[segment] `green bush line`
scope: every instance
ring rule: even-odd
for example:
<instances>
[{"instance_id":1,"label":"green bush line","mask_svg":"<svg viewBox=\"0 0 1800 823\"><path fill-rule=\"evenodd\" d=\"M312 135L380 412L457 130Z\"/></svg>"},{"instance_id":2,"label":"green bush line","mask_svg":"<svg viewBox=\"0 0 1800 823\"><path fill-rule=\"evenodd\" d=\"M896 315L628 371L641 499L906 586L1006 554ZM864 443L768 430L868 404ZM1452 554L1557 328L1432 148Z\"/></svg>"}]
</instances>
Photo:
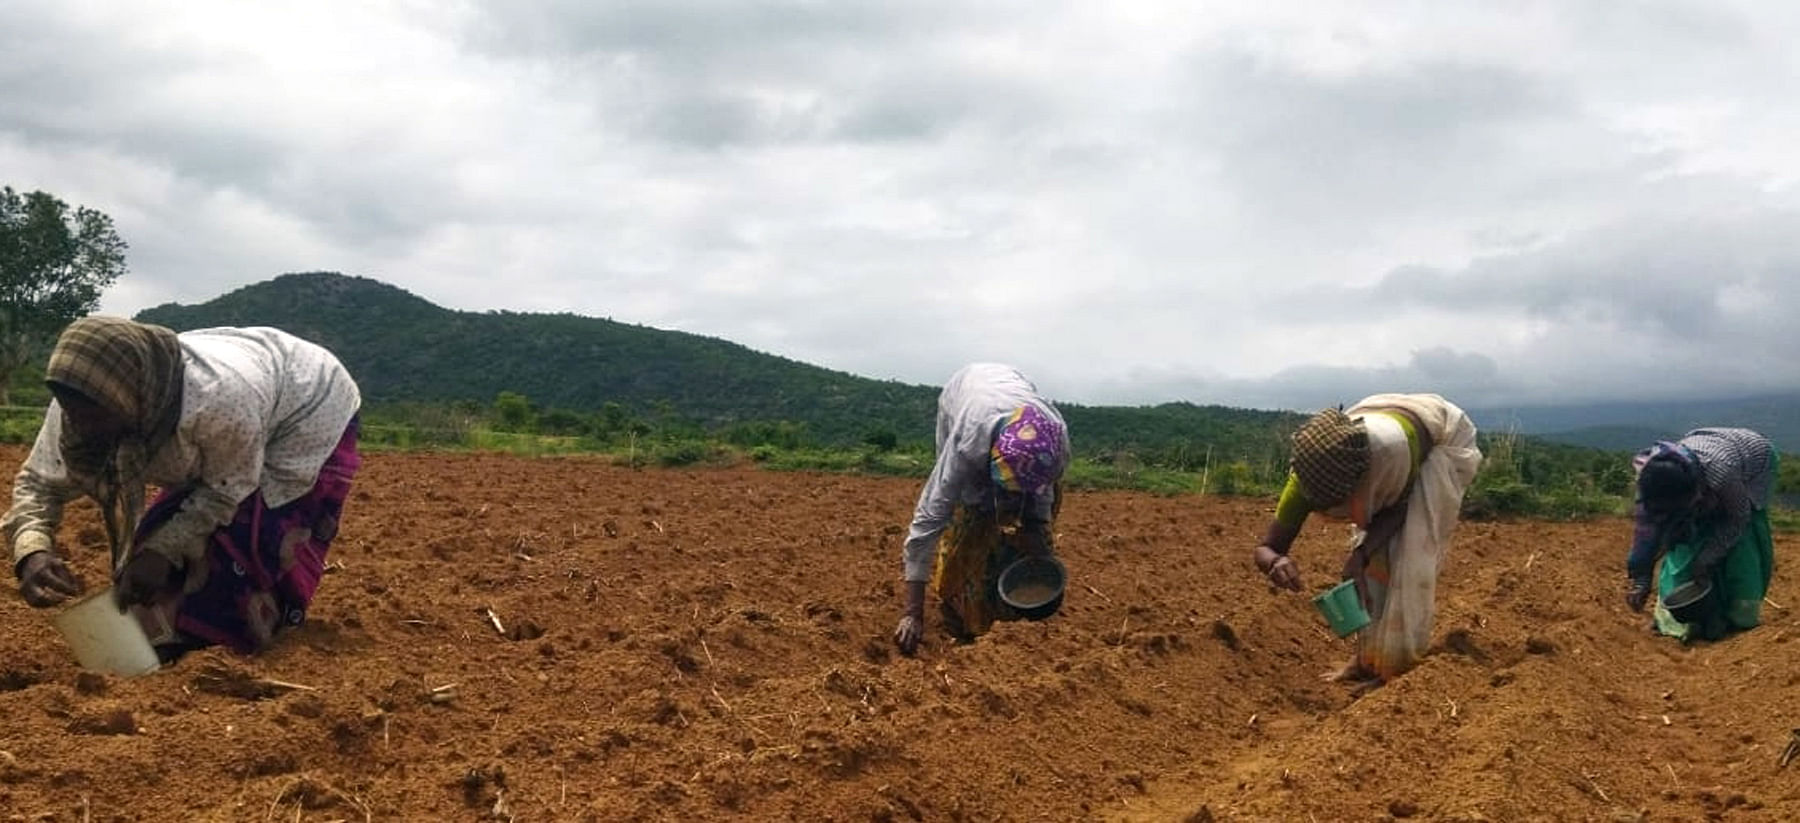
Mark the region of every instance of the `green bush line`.
<instances>
[{"instance_id":1,"label":"green bush line","mask_svg":"<svg viewBox=\"0 0 1800 823\"><path fill-rule=\"evenodd\" d=\"M553 435L500 431L478 425L459 430L388 424L364 424L362 446L369 451L492 451L532 457L585 454L597 456L619 465L667 467L753 465L772 471L814 471L922 478L932 469L932 453L919 447L888 449L872 446L851 449L810 446L785 447L765 443L746 446L711 437L634 435L608 437ZM1466 514L1475 518L1526 517L1560 519L1623 514L1628 510L1628 455L1613 455L1611 459L1625 466L1612 492L1597 485L1589 475L1573 475L1556 485L1535 484L1523 478L1533 467L1512 457L1516 444L1490 455L1465 501ZM1068 488L1082 490L1134 490L1172 496L1206 494L1268 498L1276 495L1285 479L1284 466L1274 471L1237 460L1208 466L1198 471L1149 465L1126 454L1112 454L1076 457L1064 479Z\"/></svg>"},{"instance_id":2,"label":"green bush line","mask_svg":"<svg viewBox=\"0 0 1800 823\"><path fill-rule=\"evenodd\" d=\"M896 448L891 441L873 441L857 449L806 445L796 426L775 423L733 429L760 431L781 442L748 442L757 438L710 436L687 429L660 435L648 427L609 436L574 436L495 431L478 422L464 429L414 427L404 424L365 424L364 445L375 450L449 449L498 451L527 456L594 453L620 465L675 467L697 465L727 466L747 463L775 471L815 471L922 478L932 469L932 453L917 445ZM1629 454L1546 444L1510 432L1483 436L1484 463L1464 501L1464 515L1472 519L1526 518L1564 520L1629 514L1631 474ZM1135 490L1170 496L1207 494L1267 498L1277 495L1285 479L1285 455L1253 465L1242 459L1205 464L1197 471L1184 465L1172 467L1141 460L1130 452L1116 451L1076 456L1064 478L1067 488L1081 490ZM1785 460L1777 491L1791 496L1800 485L1800 460ZM1778 529L1800 531L1800 513L1779 505L1771 518Z\"/></svg>"},{"instance_id":3,"label":"green bush line","mask_svg":"<svg viewBox=\"0 0 1800 823\"><path fill-rule=\"evenodd\" d=\"M668 467L752 465L772 471L814 471L923 479L933 466L931 450L919 444L900 444L888 436L873 436L858 447L823 446L808 442L802 425L783 421L735 425L722 432L706 432L697 426L624 420L607 432L568 433L543 415L521 413L522 398L503 396L493 408L405 406L365 410L360 447L369 452L497 452L529 457L590 456L618 465ZM1525 518L1563 520L1628 514L1631 476L1629 454L1548 444L1507 432L1482 436L1483 466L1464 500L1464 516L1473 519ZM1077 490L1134 490L1169 496L1214 495L1272 498L1285 482L1285 452L1256 460L1193 461L1192 454L1214 452L1202 445L1169 466L1131 451L1116 449L1077 455L1064 478L1066 487ZM0 406L0 442L29 445L34 439L43 414L43 406ZM1784 459L1776 488L1786 504L1800 492L1800 459ZM1776 506L1771 523L1782 531L1800 531L1800 513L1789 505Z\"/></svg>"},{"instance_id":4,"label":"green bush line","mask_svg":"<svg viewBox=\"0 0 1800 823\"><path fill-rule=\"evenodd\" d=\"M821 445L808 439L804 425L784 421L740 423L712 432L666 415L652 424L622 416L608 425L584 427L578 435L533 409L523 397L507 392L491 408L387 407L365 414L363 445L372 450L417 450L498 451L527 456L595 454L622 465L647 466L734 465L746 463L777 471L820 471L921 478L930 472L931 450L878 433L856 447ZM1484 465L1465 501L1465 512L1472 518L1524 517L1562 519L1624 514L1629 508L1630 455L1551 444L1504 432L1483 437ZM1115 448L1085 452L1079 450L1064 480L1068 488L1137 490L1166 495L1210 494L1267 498L1276 495L1285 481L1287 454L1259 442L1259 459L1227 458L1232 450L1198 443L1172 454L1166 447L1137 451Z\"/></svg>"}]
</instances>

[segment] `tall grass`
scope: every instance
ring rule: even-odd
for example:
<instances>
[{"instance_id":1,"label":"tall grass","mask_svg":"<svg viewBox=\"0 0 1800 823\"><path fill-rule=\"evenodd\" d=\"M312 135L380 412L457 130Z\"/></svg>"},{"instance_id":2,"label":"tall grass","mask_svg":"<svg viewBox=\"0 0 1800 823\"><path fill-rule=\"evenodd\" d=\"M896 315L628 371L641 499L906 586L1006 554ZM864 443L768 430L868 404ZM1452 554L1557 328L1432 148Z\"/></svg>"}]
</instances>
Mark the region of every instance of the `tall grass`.
<instances>
[{"instance_id":1,"label":"tall grass","mask_svg":"<svg viewBox=\"0 0 1800 823\"><path fill-rule=\"evenodd\" d=\"M1614 463L1621 467L1628 465L1628 456L1572 447L1556 447L1523 438L1515 427L1481 436L1483 460L1475 480L1465 497L1463 509L1465 516L1475 519L1514 517L1569 519L1623 513L1628 507L1627 489L1617 472L1611 468Z\"/></svg>"}]
</instances>

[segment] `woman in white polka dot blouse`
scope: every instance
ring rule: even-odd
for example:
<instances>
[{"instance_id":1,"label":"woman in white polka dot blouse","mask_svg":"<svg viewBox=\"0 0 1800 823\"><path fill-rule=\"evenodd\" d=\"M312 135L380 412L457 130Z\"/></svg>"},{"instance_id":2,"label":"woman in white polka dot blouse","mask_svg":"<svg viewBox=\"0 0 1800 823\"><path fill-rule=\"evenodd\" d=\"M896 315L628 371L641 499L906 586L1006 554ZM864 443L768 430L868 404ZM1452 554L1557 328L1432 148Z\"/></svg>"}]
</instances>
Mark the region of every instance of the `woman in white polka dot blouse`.
<instances>
[{"instance_id":1,"label":"woman in white polka dot blouse","mask_svg":"<svg viewBox=\"0 0 1800 823\"><path fill-rule=\"evenodd\" d=\"M166 328L105 316L77 320L60 335L45 374L53 396L33 449L15 479L13 504L0 523L9 542L23 598L34 607L49 607L82 593L84 586L57 554L55 540L65 502L87 495L99 503L112 552L113 597L120 608L132 610L165 660L205 645L221 644L245 654L261 650L282 629L300 624L316 590L353 476L361 463L356 448L360 394L354 381L330 351L274 328L213 328L177 334ZM144 501L147 484L161 490L146 511Z\"/></svg>"}]
</instances>

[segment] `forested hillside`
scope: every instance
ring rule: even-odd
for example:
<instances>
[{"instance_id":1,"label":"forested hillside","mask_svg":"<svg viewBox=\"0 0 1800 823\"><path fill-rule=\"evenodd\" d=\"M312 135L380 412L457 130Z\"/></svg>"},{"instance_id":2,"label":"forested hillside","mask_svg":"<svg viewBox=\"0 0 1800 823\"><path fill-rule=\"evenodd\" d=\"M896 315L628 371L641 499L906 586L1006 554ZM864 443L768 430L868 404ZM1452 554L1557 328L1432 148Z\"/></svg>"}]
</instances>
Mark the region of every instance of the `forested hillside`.
<instances>
[{"instance_id":1,"label":"forested hillside","mask_svg":"<svg viewBox=\"0 0 1800 823\"><path fill-rule=\"evenodd\" d=\"M937 388L863 378L756 351L725 340L569 314L453 311L376 280L328 273L289 274L192 306L168 304L140 312L138 319L182 330L223 325L272 325L332 347L355 374L371 404L491 404L503 391L522 395L542 413L560 410L578 417L611 411L640 419L677 418L710 430L751 422L795 424L804 439L832 446L891 438L906 445L930 442ZM1129 451L1139 459L1195 467L1224 458L1275 464L1285 460L1285 436L1300 419L1296 414L1170 403L1143 408L1062 406L1080 452L1097 456Z\"/></svg>"}]
</instances>

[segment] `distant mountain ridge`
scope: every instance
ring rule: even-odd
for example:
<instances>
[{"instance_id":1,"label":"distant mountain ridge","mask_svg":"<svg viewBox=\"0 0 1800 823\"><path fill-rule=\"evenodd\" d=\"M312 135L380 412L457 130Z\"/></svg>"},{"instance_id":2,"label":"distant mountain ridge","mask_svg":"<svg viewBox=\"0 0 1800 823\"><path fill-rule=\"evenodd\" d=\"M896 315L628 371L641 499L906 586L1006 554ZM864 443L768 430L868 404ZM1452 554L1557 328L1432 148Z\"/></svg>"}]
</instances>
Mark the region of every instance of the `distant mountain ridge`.
<instances>
[{"instance_id":1,"label":"distant mountain ridge","mask_svg":"<svg viewBox=\"0 0 1800 823\"><path fill-rule=\"evenodd\" d=\"M1636 450L1657 439L1672 439L1692 429L1705 426L1726 426L1752 428L1769 437L1781 451L1800 449L1800 394L1778 394L1758 397L1715 399L1674 402L1612 403L1564 406L1474 410L1470 413L1481 427L1491 431L1508 429L1554 441L1611 450Z\"/></svg>"},{"instance_id":2,"label":"distant mountain ridge","mask_svg":"<svg viewBox=\"0 0 1800 823\"><path fill-rule=\"evenodd\" d=\"M641 416L678 415L713 427L751 421L803 422L811 436L824 443L854 443L873 431L889 430L904 442L930 443L938 388L860 377L757 351L720 339L570 314L456 311L444 308L397 287L369 278L319 272L283 275L195 305L165 304L140 312L136 318L181 330L222 325L272 325L316 341L336 351L357 378L369 403L491 403L501 391L518 392L543 407L592 412L611 402ZM1171 402L1142 408L1061 404L1080 453L1133 451L1184 464L1244 460L1259 465L1285 460L1287 435L1304 417L1298 414ZM1513 431L1550 441L1612 451L1633 450L1700 425L1743 425L1766 433L1783 449L1800 448L1800 394L1759 398L1654 404L1614 403L1573 406L1474 409L1470 414L1485 433Z\"/></svg>"},{"instance_id":3,"label":"distant mountain ridge","mask_svg":"<svg viewBox=\"0 0 1800 823\"><path fill-rule=\"evenodd\" d=\"M331 273L284 274L196 305L164 304L138 313L137 319L184 330L214 326L268 325L284 329L333 349L356 377L368 402L491 403L501 391L518 392L541 406L591 412L613 402L640 415L676 414L716 427L736 422L785 420L804 423L812 436L825 443L855 443L872 431L889 430L905 442L931 442L938 388L855 376L756 351L725 340L569 314L454 311L377 280ZM1266 461L1285 460L1285 437L1302 418L1298 414L1169 403L1151 407L1090 407L1058 403L1070 425L1077 450L1089 454L1128 449L1199 464L1212 458Z\"/></svg>"}]
</instances>

